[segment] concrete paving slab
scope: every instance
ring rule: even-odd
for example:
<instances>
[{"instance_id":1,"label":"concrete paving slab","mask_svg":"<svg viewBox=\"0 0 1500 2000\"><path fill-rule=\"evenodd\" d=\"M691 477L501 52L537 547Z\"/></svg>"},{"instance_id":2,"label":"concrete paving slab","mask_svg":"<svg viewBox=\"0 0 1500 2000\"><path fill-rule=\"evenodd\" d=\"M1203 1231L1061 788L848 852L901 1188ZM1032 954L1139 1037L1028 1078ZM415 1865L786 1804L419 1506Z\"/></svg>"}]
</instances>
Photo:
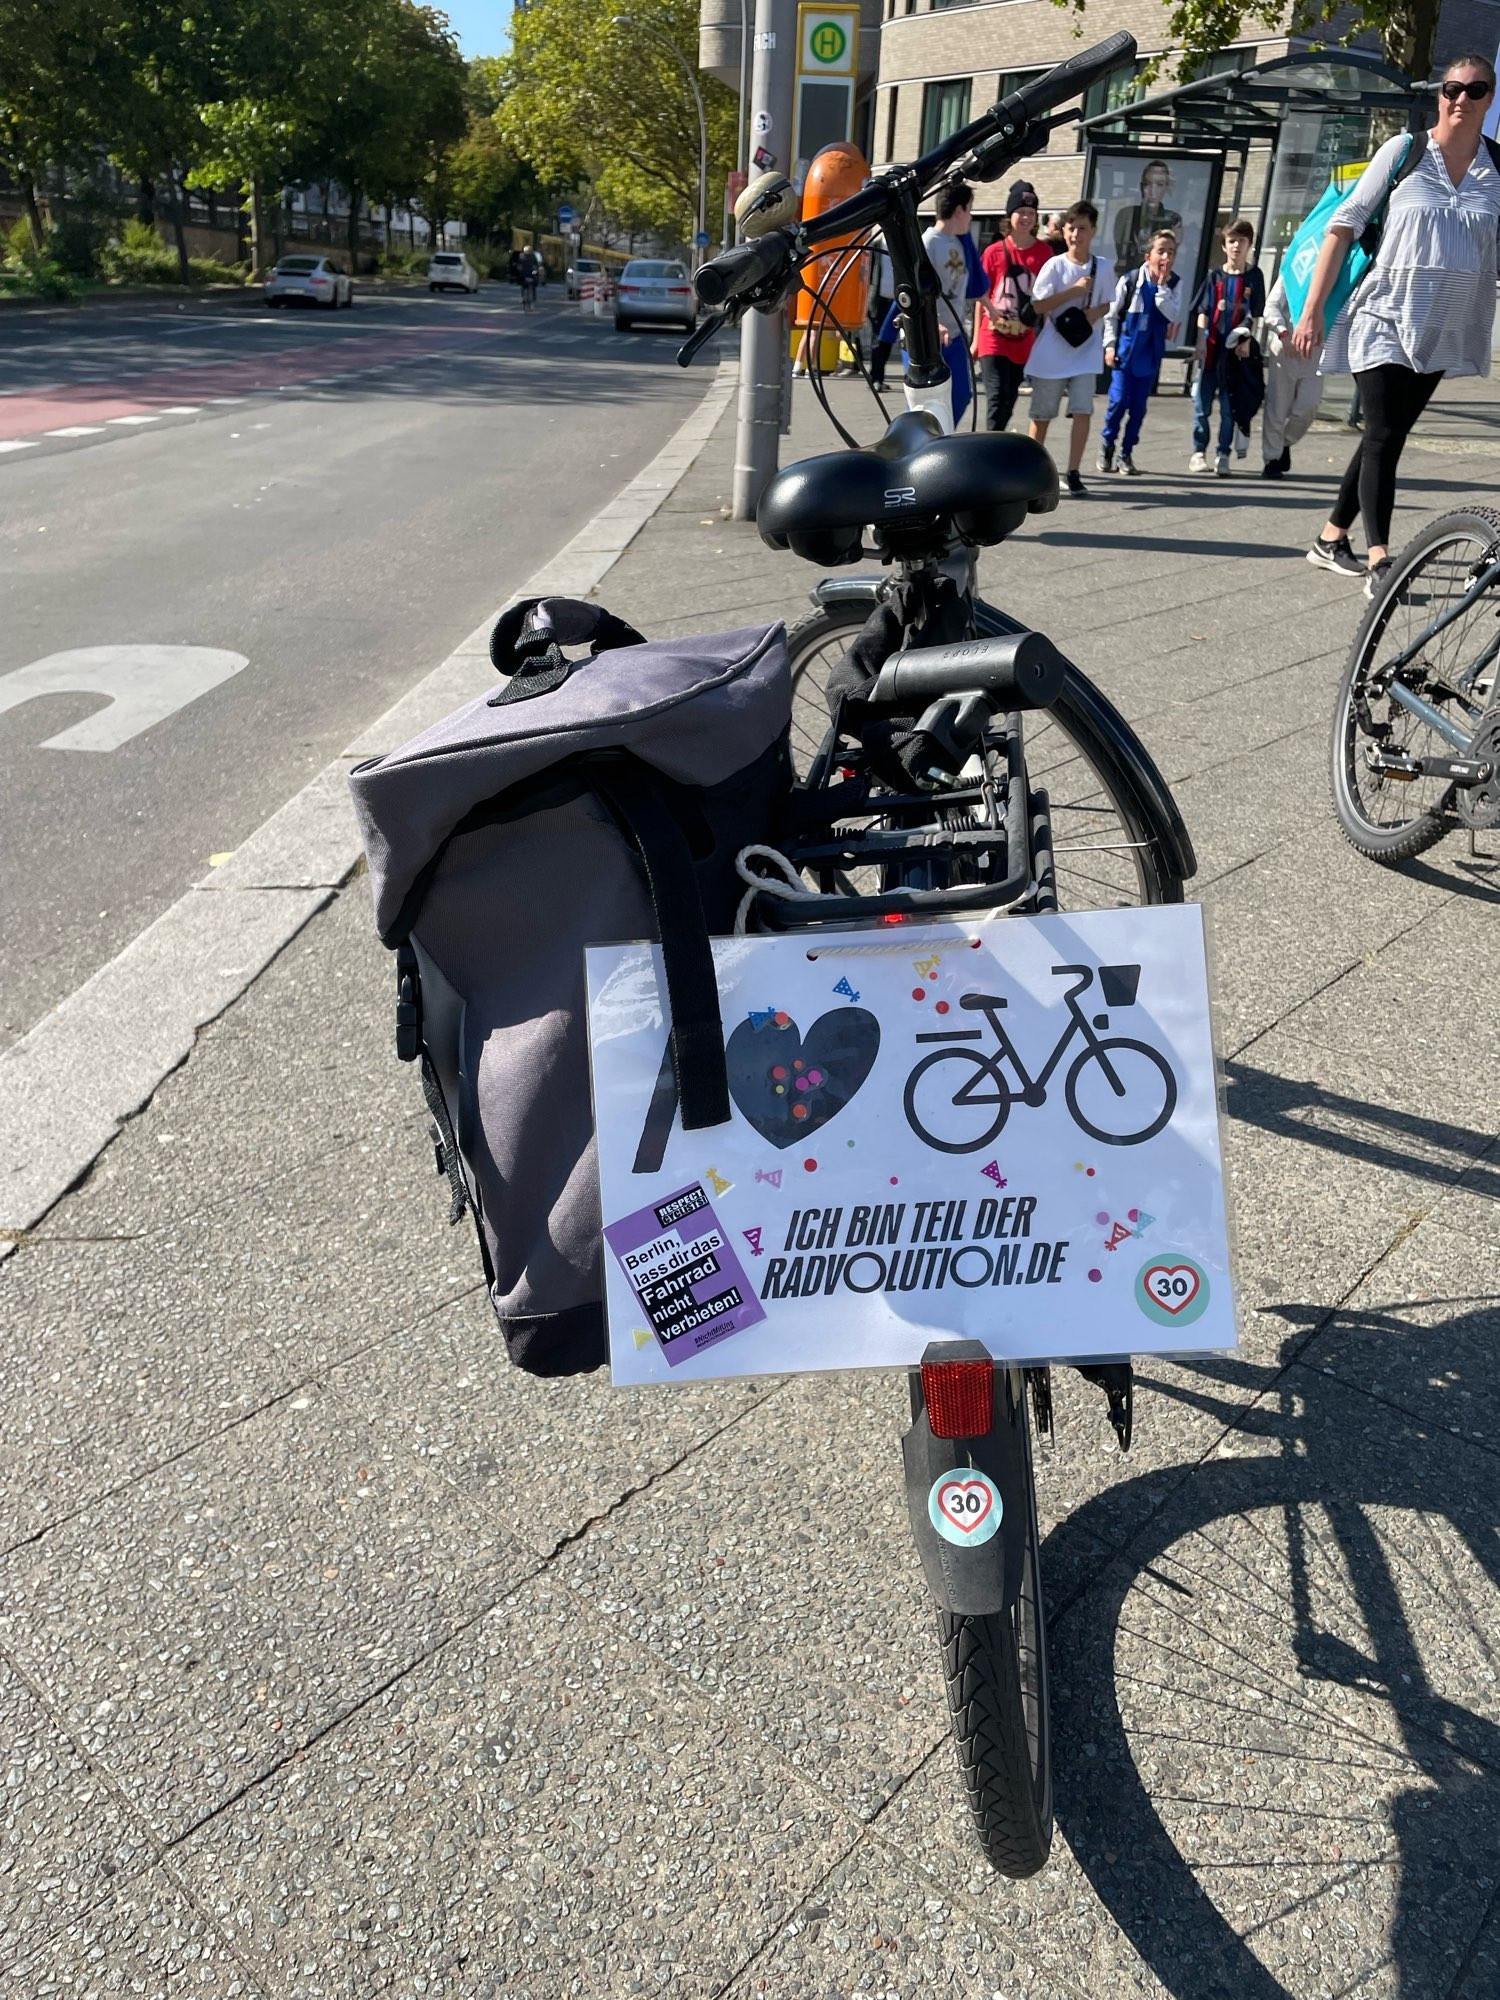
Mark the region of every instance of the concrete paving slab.
<instances>
[{"instance_id":1,"label":"concrete paving slab","mask_svg":"<svg viewBox=\"0 0 1500 2000\"><path fill-rule=\"evenodd\" d=\"M418 1319L475 1286L471 1243L458 1263L438 1219L431 1231L412 1228L410 1217L427 1214L429 1177L399 1131L260 1185L254 1199L254 1227L231 1205L133 1239L32 1243L13 1263L13 1279L0 1293L0 1393L7 1403L9 1451L0 1466L0 1547L28 1538L174 1455L226 1431L331 1364Z\"/></svg>"},{"instance_id":2,"label":"concrete paving slab","mask_svg":"<svg viewBox=\"0 0 1500 2000\"><path fill-rule=\"evenodd\" d=\"M141 1813L158 1839L175 1840L280 1766L483 1611L536 1567L535 1558L478 1520L460 1498L337 1396L311 1387L171 1464L0 1562L0 1633L8 1649L57 1705L77 1743Z\"/></svg>"},{"instance_id":3,"label":"concrete paving slab","mask_svg":"<svg viewBox=\"0 0 1500 2000\"><path fill-rule=\"evenodd\" d=\"M233 1949L163 1869L135 1881L110 1900L75 1919L14 1967L15 1992L34 2000L131 1994L146 2000L271 2000L266 1990L248 1972Z\"/></svg>"},{"instance_id":4,"label":"concrete paving slab","mask_svg":"<svg viewBox=\"0 0 1500 2000\"><path fill-rule=\"evenodd\" d=\"M42 1701L8 1661L0 1659L0 1743L4 1744L5 1818L0 1834L0 1971L36 1950L40 1941L67 1927L155 1858L142 1824L126 1807L100 1772L89 1764Z\"/></svg>"},{"instance_id":5,"label":"concrete paving slab","mask_svg":"<svg viewBox=\"0 0 1500 2000\"><path fill-rule=\"evenodd\" d=\"M310 1754L234 1801L177 1852L198 1899L225 1925L276 2000L362 2000L414 1993L417 1968L435 1997L501 1993L523 2000L662 1992L695 2000L720 1993L852 1848L859 1829L727 1716L714 1713L572 1594L543 1579L526 1588L323 1740Z\"/></svg>"},{"instance_id":6,"label":"concrete paving slab","mask_svg":"<svg viewBox=\"0 0 1500 2000\"><path fill-rule=\"evenodd\" d=\"M817 1889L771 1943L724 1992L723 2000L841 2000L857 1994L867 2000L929 2000L932 1995L953 2000L1003 2000L1006 1992L1043 1991L1049 2000L1081 2000L1080 1988L1051 1974L1042 1988L1031 1984L1035 1971L1028 1959L960 1899L944 1895L888 1847L867 1837Z\"/></svg>"},{"instance_id":7,"label":"concrete paving slab","mask_svg":"<svg viewBox=\"0 0 1500 2000\"><path fill-rule=\"evenodd\" d=\"M585 1377L542 1379L510 1366L492 1309L481 1287L376 1346L328 1375L330 1385L466 1497L476 1514L540 1556L550 1556L632 1495L688 1461L709 1439L731 1434L777 1382L761 1378L668 1388L614 1390L605 1370ZM760 1448L746 1440L747 1455Z\"/></svg>"},{"instance_id":8,"label":"concrete paving slab","mask_svg":"<svg viewBox=\"0 0 1500 2000\"><path fill-rule=\"evenodd\" d=\"M866 1817L893 1793L948 1727L930 1605L909 1534L899 1439L909 1420L902 1377L862 1374L844 1378L799 1377L760 1406L751 1436L737 1429L719 1437L556 1559L552 1572L685 1685L760 1740L848 1811Z\"/></svg>"},{"instance_id":9,"label":"concrete paving slab","mask_svg":"<svg viewBox=\"0 0 1500 2000\"><path fill-rule=\"evenodd\" d=\"M1500 1386L1493 1363L1500 1336L1500 1247L1426 1224L1410 1232L1382 1260L1308 1347L1305 1360L1442 1430L1500 1452Z\"/></svg>"}]
</instances>

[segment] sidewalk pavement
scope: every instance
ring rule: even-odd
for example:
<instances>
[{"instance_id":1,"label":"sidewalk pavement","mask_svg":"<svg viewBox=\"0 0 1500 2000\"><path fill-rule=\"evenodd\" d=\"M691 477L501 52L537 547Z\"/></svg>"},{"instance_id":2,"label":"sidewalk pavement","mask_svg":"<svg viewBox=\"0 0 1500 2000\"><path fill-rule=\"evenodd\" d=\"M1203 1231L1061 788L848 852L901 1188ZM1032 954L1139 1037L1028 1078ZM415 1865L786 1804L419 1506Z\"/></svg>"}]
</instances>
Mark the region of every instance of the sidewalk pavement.
<instances>
[{"instance_id":1,"label":"sidewalk pavement","mask_svg":"<svg viewBox=\"0 0 1500 2000\"><path fill-rule=\"evenodd\" d=\"M418 1091L391 1053L392 975L359 878L331 897L0 1270L0 1388L6 1413L0 1637L8 1805L0 1882L0 1963L16 1996L616 1996L1166 1996L1179 2000L1482 2000L1500 1982L1500 1689L1496 1669L1500 1248L1494 933L1500 866L1455 837L1401 874L1359 860L1332 826L1325 773L1332 696L1363 600L1300 560L1350 440L1319 429L1284 482L1190 480L1185 408L1164 397L1147 420L1140 482L1102 481L982 560L985 591L1054 636L1131 716L1174 786L1197 844L1217 966L1245 1338L1234 1358L1140 1368L1135 1449L1119 1457L1098 1394L1059 1370L1057 1447L1040 1464L1054 1685L1059 1838L1048 1870L1022 1885L992 1877L966 1831L927 1605L904 1518L900 1380L841 1376L616 1394L601 1380L537 1384L506 1368L464 1230L446 1234ZM657 634L796 614L814 574L728 522L733 411L599 587L611 607ZM1498 485L1500 402L1487 385L1457 385L1404 461L1398 530ZM802 390L788 456L833 443Z\"/></svg>"}]
</instances>

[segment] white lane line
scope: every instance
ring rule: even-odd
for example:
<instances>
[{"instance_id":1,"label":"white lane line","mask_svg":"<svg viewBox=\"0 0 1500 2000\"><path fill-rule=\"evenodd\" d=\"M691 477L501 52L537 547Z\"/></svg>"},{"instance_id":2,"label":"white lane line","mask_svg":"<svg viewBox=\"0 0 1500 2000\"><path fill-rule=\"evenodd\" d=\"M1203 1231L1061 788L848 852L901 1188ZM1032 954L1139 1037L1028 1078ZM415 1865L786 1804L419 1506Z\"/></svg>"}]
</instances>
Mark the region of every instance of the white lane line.
<instances>
[{"instance_id":1,"label":"white lane line","mask_svg":"<svg viewBox=\"0 0 1500 2000\"><path fill-rule=\"evenodd\" d=\"M10 440L0 440L0 452L11 452L33 447L40 442L36 439L12 439Z\"/></svg>"},{"instance_id":2,"label":"white lane line","mask_svg":"<svg viewBox=\"0 0 1500 2000\"><path fill-rule=\"evenodd\" d=\"M103 433L104 425L76 425L49 430L44 434L51 437L73 438Z\"/></svg>"},{"instance_id":3,"label":"white lane line","mask_svg":"<svg viewBox=\"0 0 1500 2000\"><path fill-rule=\"evenodd\" d=\"M157 420L157 413L145 414L127 415L105 420L112 425L134 426L151 423Z\"/></svg>"},{"instance_id":4,"label":"white lane line","mask_svg":"<svg viewBox=\"0 0 1500 2000\"><path fill-rule=\"evenodd\" d=\"M163 415L184 415L200 413L201 406L165 406L157 413Z\"/></svg>"},{"instance_id":5,"label":"white lane line","mask_svg":"<svg viewBox=\"0 0 1500 2000\"><path fill-rule=\"evenodd\" d=\"M219 407L235 405L241 402L244 398L233 396L217 397L209 399L212 405Z\"/></svg>"},{"instance_id":6,"label":"white lane line","mask_svg":"<svg viewBox=\"0 0 1500 2000\"><path fill-rule=\"evenodd\" d=\"M487 650L493 613L447 660L369 728L239 847L232 859L195 886L0 1057L0 1264L18 1249L24 1236L110 1143L126 1119L149 1101L163 1078L190 1055L199 1029L233 1003L349 876L361 855L349 797L346 771L356 758L393 748L494 683ZM608 503L603 534L596 517L517 591L517 596L587 595L676 488L731 401L736 370L723 362L708 392L653 460Z\"/></svg>"}]
</instances>

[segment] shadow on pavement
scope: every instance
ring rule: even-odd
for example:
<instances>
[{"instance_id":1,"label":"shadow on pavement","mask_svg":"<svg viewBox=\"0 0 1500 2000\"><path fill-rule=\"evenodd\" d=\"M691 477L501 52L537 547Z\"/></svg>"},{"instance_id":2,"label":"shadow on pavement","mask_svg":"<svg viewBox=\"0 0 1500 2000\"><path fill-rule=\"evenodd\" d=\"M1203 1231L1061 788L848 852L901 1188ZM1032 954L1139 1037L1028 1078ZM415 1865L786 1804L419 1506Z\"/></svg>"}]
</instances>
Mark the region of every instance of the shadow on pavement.
<instances>
[{"instance_id":1,"label":"shadow on pavement","mask_svg":"<svg viewBox=\"0 0 1500 2000\"><path fill-rule=\"evenodd\" d=\"M1329 1371L1288 1367L1310 1336L1298 1331L1267 1368L1224 1357L1178 1368L1156 1381L1148 1359L1139 1374L1160 1395L1239 1426L1236 1448L1265 1450L1156 1471L1097 1495L1048 1536L1043 1566L1064 1573L1130 1509L1150 1508L1148 1523L1069 1607L1053 1668L1057 1822L1101 1901L1173 2000L1276 2000L1324 1990L1315 1925L1357 1932L1369 1988L1414 2000L1479 1995L1464 1974L1492 1897L1500 1725L1453 1694L1455 1641L1475 1640L1470 1657L1489 1657L1484 1624L1465 1603L1458 1578L1492 1593L1500 1582L1500 1457L1355 1391ZM1348 1312L1330 1324L1375 1354L1369 1377L1428 1374L1417 1329L1389 1313ZM1487 1380L1500 1300L1470 1300L1436 1332L1452 1382ZM1361 1448L1360 1419L1389 1427L1389 1449ZM1327 1309L1292 1305L1278 1310L1295 1325L1318 1326ZM1301 1845L1286 1816L1299 1812L1319 1826L1314 1845ZM1412 1623L1414 1596L1430 1613L1421 1639ZM1263 1395L1247 1416L1240 1400L1247 1385ZM1193 1695L1186 1723L1173 1679ZM1347 1934L1339 1989L1350 1992Z\"/></svg>"}]
</instances>

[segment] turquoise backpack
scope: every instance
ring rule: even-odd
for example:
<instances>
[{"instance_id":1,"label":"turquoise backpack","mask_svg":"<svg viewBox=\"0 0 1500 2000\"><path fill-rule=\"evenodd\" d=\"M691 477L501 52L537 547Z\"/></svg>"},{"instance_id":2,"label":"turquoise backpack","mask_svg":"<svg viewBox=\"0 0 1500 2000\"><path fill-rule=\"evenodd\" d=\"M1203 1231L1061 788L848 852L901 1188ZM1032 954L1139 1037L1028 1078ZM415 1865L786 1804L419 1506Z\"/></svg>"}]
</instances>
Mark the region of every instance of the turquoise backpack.
<instances>
[{"instance_id":1,"label":"turquoise backpack","mask_svg":"<svg viewBox=\"0 0 1500 2000\"><path fill-rule=\"evenodd\" d=\"M1333 180L1297 230L1283 256L1279 274L1284 287L1293 324L1301 318L1317 260L1332 217L1351 192L1351 184ZM1397 186L1419 165L1425 149L1426 133L1411 133L1382 203L1363 235L1350 246L1324 307L1325 325L1331 328L1371 266L1378 251L1385 210Z\"/></svg>"}]
</instances>

